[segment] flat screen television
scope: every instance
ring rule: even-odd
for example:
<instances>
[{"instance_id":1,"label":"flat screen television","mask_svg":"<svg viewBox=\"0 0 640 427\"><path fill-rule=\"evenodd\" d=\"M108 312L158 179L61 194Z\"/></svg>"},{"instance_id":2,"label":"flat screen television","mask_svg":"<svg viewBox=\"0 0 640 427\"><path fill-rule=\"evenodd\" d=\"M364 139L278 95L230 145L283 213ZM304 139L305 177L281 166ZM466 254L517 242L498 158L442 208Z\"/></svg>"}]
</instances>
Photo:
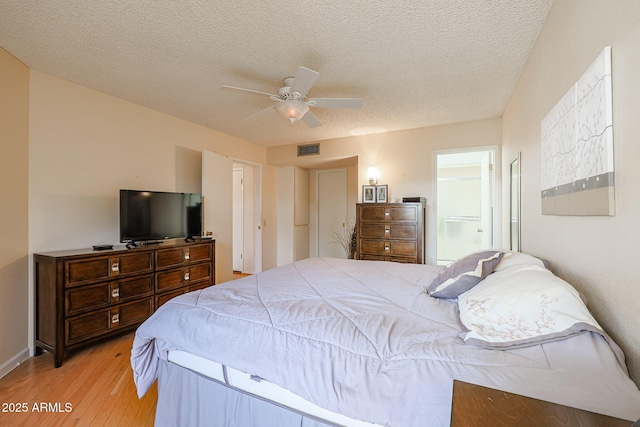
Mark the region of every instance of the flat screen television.
<instances>
[{"instance_id":1,"label":"flat screen television","mask_svg":"<svg viewBox=\"0 0 640 427\"><path fill-rule=\"evenodd\" d=\"M202 229L202 199L201 194L131 190L120 190L120 242L126 242L128 247L136 246L136 242L148 242L159 241L167 239L182 238L189 240L201 235Z\"/></svg>"}]
</instances>

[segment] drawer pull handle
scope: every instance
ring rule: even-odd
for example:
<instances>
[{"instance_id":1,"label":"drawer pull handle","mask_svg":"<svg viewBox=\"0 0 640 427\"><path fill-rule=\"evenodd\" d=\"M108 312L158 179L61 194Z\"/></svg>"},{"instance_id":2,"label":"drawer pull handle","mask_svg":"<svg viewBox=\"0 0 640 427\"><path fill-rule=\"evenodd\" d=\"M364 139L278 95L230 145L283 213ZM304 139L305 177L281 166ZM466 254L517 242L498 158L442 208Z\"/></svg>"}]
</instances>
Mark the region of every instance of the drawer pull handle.
<instances>
[{"instance_id":1,"label":"drawer pull handle","mask_svg":"<svg viewBox=\"0 0 640 427\"><path fill-rule=\"evenodd\" d=\"M389 216L390 214L390 212L388 211L386 211L384 212L385 216Z\"/></svg>"},{"instance_id":2,"label":"drawer pull handle","mask_svg":"<svg viewBox=\"0 0 640 427\"><path fill-rule=\"evenodd\" d=\"M390 247L389 246L385 246L384 249L384 250L388 252L389 250L390 252Z\"/></svg>"},{"instance_id":3,"label":"drawer pull handle","mask_svg":"<svg viewBox=\"0 0 640 427\"><path fill-rule=\"evenodd\" d=\"M390 229L389 228L385 228L384 232L387 234L391 233L390 232Z\"/></svg>"},{"instance_id":4,"label":"drawer pull handle","mask_svg":"<svg viewBox=\"0 0 640 427\"><path fill-rule=\"evenodd\" d=\"M118 272L119 270L119 263L117 262L113 262L111 266L111 270L114 272Z\"/></svg>"},{"instance_id":5,"label":"drawer pull handle","mask_svg":"<svg viewBox=\"0 0 640 427\"><path fill-rule=\"evenodd\" d=\"M119 296L119 288L116 288L112 290L112 297L114 298L118 298Z\"/></svg>"},{"instance_id":6,"label":"drawer pull handle","mask_svg":"<svg viewBox=\"0 0 640 427\"><path fill-rule=\"evenodd\" d=\"M191 259L190 258L190 254L189 251L185 251L184 255L184 259L187 260Z\"/></svg>"},{"instance_id":7,"label":"drawer pull handle","mask_svg":"<svg viewBox=\"0 0 640 427\"><path fill-rule=\"evenodd\" d=\"M113 314L111 320L112 324L119 323L119 313L115 314Z\"/></svg>"},{"instance_id":8,"label":"drawer pull handle","mask_svg":"<svg viewBox=\"0 0 640 427\"><path fill-rule=\"evenodd\" d=\"M184 281L189 281L189 272L186 272L184 275Z\"/></svg>"}]
</instances>

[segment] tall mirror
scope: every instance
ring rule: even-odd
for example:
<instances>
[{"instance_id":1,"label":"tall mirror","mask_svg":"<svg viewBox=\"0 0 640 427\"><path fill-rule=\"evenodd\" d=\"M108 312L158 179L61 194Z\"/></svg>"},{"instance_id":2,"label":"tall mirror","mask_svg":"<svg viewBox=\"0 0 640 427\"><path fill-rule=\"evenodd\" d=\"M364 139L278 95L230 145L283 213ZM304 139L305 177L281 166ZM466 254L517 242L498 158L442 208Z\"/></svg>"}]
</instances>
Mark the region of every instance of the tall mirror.
<instances>
[{"instance_id":1,"label":"tall mirror","mask_svg":"<svg viewBox=\"0 0 640 427\"><path fill-rule=\"evenodd\" d=\"M519 152L510 164L510 249L514 251L520 251L521 232L520 227L521 220L520 215L520 209L521 205L520 196L521 191L520 186L520 170L521 156Z\"/></svg>"}]
</instances>

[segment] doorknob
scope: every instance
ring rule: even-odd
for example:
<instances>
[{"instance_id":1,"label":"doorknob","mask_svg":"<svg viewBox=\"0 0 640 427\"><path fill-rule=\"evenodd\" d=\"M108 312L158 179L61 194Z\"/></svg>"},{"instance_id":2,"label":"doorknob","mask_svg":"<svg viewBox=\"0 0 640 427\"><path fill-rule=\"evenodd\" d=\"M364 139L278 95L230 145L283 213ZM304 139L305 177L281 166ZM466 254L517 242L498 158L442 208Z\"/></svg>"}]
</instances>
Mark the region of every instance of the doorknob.
<instances>
[{"instance_id":1,"label":"doorknob","mask_svg":"<svg viewBox=\"0 0 640 427\"><path fill-rule=\"evenodd\" d=\"M478 234L479 233L482 233L484 231L481 229L477 229Z\"/></svg>"}]
</instances>

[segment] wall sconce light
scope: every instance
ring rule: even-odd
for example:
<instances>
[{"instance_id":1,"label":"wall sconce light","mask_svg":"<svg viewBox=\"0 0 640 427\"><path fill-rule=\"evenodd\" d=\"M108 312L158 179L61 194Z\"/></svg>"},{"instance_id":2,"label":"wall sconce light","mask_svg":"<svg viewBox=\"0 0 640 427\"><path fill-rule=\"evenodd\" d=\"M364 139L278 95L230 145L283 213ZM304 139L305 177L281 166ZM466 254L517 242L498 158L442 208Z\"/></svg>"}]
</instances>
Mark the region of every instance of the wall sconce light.
<instances>
[{"instance_id":1,"label":"wall sconce light","mask_svg":"<svg viewBox=\"0 0 640 427\"><path fill-rule=\"evenodd\" d=\"M376 185L378 182L380 176L380 172L377 168L373 167L369 167L367 171L367 175L369 182L370 185Z\"/></svg>"}]
</instances>

